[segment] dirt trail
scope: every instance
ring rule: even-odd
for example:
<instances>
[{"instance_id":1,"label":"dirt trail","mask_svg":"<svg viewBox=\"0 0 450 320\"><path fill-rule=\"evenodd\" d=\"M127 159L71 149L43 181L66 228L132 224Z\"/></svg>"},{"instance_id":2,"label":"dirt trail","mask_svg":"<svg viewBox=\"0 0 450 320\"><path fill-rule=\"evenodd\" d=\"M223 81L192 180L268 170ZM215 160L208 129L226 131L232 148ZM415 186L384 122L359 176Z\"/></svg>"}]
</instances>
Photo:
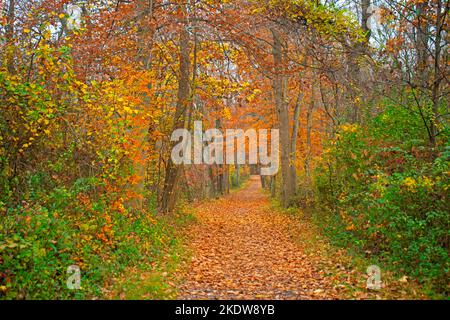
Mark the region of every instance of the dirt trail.
<instances>
[{"instance_id":1,"label":"dirt trail","mask_svg":"<svg viewBox=\"0 0 450 320\"><path fill-rule=\"evenodd\" d=\"M200 205L196 214L198 221L188 233L193 257L186 275L186 279L178 289L180 299L318 299L335 298L339 290L319 267L317 254L313 257L292 239L292 234L286 229L296 223L289 216L271 209L268 198L261 189L259 179L254 176L247 187L222 199Z\"/></svg>"}]
</instances>

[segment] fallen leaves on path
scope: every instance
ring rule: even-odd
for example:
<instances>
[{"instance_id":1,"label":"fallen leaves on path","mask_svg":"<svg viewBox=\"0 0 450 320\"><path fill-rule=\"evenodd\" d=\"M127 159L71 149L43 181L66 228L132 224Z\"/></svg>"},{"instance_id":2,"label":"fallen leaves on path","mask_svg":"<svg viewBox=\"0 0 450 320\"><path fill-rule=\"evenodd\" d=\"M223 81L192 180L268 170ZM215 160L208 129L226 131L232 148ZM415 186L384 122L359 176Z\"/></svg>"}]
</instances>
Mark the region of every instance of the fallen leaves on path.
<instances>
[{"instance_id":1,"label":"fallen leaves on path","mask_svg":"<svg viewBox=\"0 0 450 320\"><path fill-rule=\"evenodd\" d=\"M338 265L322 252L311 250L307 242L295 241L297 232L310 232L304 229L306 224L299 225L299 220L271 208L268 198L261 190L259 180L254 177L245 189L235 192L220 200L205 203L199 206L196 214L198 221L188 232L189 245L193 255L185 276L185 280L178 288L178 299L334 299L345 298L352 292L356 298L381 298L366 291L364 286L366 279L364 274L359 274L354 270L347 270L344 265Z\"/></svg>"},{"instance_id":2,"label":"fallen leaves on path","mask_svg":"<svg viewBox=\"0 0 450 320\"><path fill-rule=\"evenodd\" d=\"M250 299L254 298L267 299L300 299L323 298L331 292L335 293L331 283L314 267L314 262L289 236L284 227L290 224L289 217L270 209L267 197L261 192L257 180L253 180L247 188L218 201L202 205L198 210L197 218L200 222L191 229L191 243L194 253L187 282L181 286L179 299Z\"/></svg>"}]
</instances>

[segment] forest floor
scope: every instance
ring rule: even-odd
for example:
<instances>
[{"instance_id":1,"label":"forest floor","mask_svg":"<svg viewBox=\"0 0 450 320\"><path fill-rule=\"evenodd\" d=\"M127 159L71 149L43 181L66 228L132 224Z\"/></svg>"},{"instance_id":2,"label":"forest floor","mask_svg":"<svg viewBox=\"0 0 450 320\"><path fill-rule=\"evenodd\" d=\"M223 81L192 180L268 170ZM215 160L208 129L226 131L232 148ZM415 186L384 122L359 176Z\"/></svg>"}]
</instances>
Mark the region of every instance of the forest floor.
<instances>
[{"instance_id":1,"label":"forest floor","mask_svg":"<svg viewBox=\"0 0 450 320\"><path fill-rule=\"evenodd\" d=\"M382 274L383 287L378 291L371 291L366 289L367 276L364 261L358 263L343 249L336 249L329 245L310 221L300 214L290 214L277 208L269 200L269 196L262 190L259 178L253 177L245 187L217 200L205 202L195 208L196 223L192 224L185 233L187 250L192 254L178 277L177 299L352 299L413 299L426 298L407 277L395 278L388 272Z\"/></svg>"}]
</instances>

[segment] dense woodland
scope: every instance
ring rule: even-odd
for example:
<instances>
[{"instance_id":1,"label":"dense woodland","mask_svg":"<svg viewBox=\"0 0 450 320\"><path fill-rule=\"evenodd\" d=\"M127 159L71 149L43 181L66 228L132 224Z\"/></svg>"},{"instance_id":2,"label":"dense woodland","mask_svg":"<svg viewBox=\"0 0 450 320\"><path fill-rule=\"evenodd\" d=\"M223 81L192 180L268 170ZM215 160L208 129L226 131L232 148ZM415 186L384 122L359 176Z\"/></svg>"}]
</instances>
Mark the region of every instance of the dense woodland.
<instances>
[{"instance_id":1,"label":"dense woodland","mask_svg":"<svg viewBox=\"0 0 450 320\"><path fill-rule=\"evenodd\" d=\"M260 176L265 192L290 213L300 211L336 248L345 248L359 256L374 261L398 275L415 281L431 296L449 294L450 241L449 184L450 137L449 126L449 1L440 0L184 0L0 0L0 299L48 299L104 297L103 286L132 268L146 264L151 269L179 240L176 232L190 220L193 203L214 200L245 184L249 175L259 175L258 166L236 165L175 165L171 158L171 133L178 128L192 128L195 121L203 121L204 128L280 129L280 171L274 176ZM76 264L83 270L82 291L66 290L66 268Z\"/></svg>"}]
</instances>

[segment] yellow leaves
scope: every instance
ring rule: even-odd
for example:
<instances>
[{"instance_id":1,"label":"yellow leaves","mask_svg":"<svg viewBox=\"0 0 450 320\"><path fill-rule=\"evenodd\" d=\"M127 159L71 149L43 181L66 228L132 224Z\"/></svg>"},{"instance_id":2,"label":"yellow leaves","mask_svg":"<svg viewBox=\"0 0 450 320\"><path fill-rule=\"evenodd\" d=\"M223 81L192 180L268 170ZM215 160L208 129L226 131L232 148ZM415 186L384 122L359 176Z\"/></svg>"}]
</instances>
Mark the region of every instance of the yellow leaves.
<instances>
[{"instance_id":1,"label":"yellow leaves","mask_svg":"<svg viewBox=\"0 0 450 320\"><path fill-rule=\"evenodd\" d=\"M434 181L429 178L425 176L423 176L422 179L421 183L424 187L428 189L432 189L433 188L435 184Z\"/></svg>"},{"instance_id":2,"label":"yellow leaves","mask_svg":"<svg viewBox=\"0 0 450 320\"><path fill-rule=\"evenodd\" d=\"M49 30L45 30L47 31L43 32L43 37L45 40L49 40L51 37L51 31ZM44 44L43 47L46 48L44 47L49 47L48 44Z\"/></svg>"},{"instance_id":3,"label":"yellow leaves","mask_svg":"<svg viewBox=\"0 0 450 320\"><path fill-rule=\"evenodd\" d=\"M46 118L39 118L37 121L38 124L43 124L44 126L48 126L50 124L50 120Z\"/></svg>"},{"instance_id":4,"label":"yellow leaves","mask_svg":"<svg viewBox=\"0 0 450 320\"><path fill-rule=\"evenodd\" d=\"M133 111L130 107L126 106L124 108L125 113L129 114L133 114Z\"/></svg>"},{"instance_id":5,"label":"yellow leaves","mask_svg":"<svg viewBox=\"0 0 450 320\"><path fill-rule=\"evenodd\" d=\"M224 109L222 111L222 115L225 119L230 120L232 119L232 115L230 110L228 109L230 108L224 107Z\"/></svg>"},{"instance_id":6,"label":"yellow leaves","mask_svg":"<svg viewBox=\"0 0 450 320\"><path fill-rule=\"evenodd\" d=\"M404 179L402 185L406 187L408 190L409 191L413 193L417 192L417 182L414 178L410 177L406 177L408 178Z\"/></svg>"},{"instance_id":7,"label":"yellow leaves","mask_svg":"<svg viewBox=\"0 0 450 320\"><path fill-rule=\"evenodd\" d=\"M247 101L249 102L253 102L256 98L256 97L262 93L263 92L259 89L254 89L252 93L247 97Z\"/></svg>"},{"instance_id":8,"label":"yellow leaves","mask_svg":"<svg viewBox=\"0 0 450 320\"><path fill-rule=\"evenodd\" d=\"M417 193L420 186L421 187L430 190L435 186L435 182L431 179L429 177L423 176L417 179L410 177L405 178L402 183L402 186L406 188L409 192L413 193Z\"/></svg>"},{"instance_id":9,"label":"yellow leaves","mask_svg":"<svg viewBox=\"0 0 450 320\"><path fill-rule=\"evenodd\" d=\"M26 34L28 34L32 31L30 29L26 28L22 31Z\"/></svg>"},{"instance_id":10,"label":"yellow leaves","mask_svg":"<svg viewBox=\"0 0 450 320\"><path fill-rule=\"evenodd\" d=\"M260 14L265 12L265 8L263 7L260 7L253 9L251 12L252 15L255 15Z\"/></svg>"},{"instance_id":11,"label":"yellow leaves","mask_svg":"<svg viewBox=\"0 0 450 320\"><path fill-rule=\"evenodd\" d=\"M359 129L359 125L357 124L343 124L345 125L341 125L341 130L346 133L356 133Z\"/></svg>"},{"instance_id":12,"label":"yellow leaves","mask_svg":"<svg viewBox=\"0 0 450 320\"><path fill-rule=\"evenodd\" d=\"M246 81L241 83L241 87L246 88L250 86L251 84L248 82Z\"/></svg>"}]
</instances>

